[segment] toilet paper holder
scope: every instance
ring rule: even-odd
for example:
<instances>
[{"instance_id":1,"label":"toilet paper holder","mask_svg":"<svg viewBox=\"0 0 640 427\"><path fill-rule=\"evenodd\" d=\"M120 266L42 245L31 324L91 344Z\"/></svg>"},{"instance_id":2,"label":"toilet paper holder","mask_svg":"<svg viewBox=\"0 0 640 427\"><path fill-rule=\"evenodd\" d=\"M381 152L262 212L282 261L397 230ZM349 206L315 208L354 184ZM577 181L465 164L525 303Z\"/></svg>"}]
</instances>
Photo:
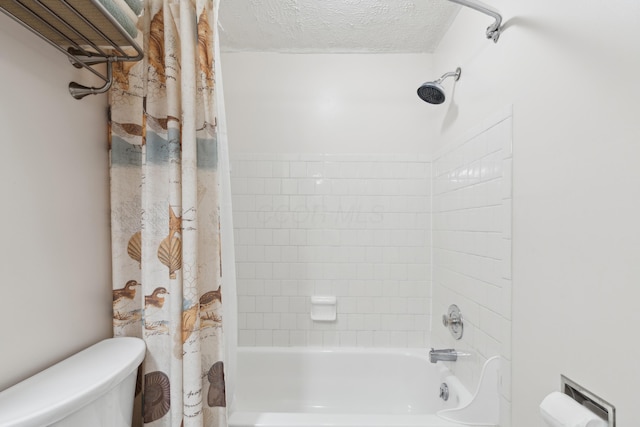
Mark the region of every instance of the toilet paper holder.
<instances>
[{"instance_id":1,"label":"toilet paper holder","mask_svg":"<svg viewBox=\"0 0 640 427\"><path fill-rule=\"evenodd\" d=\"M567 395L580 404L584 406L604 419L608 421L608 427L616 427L615 407L603 399L588 390L567 377L561 374L561 392Z\"/></svg>"}]
</instances>

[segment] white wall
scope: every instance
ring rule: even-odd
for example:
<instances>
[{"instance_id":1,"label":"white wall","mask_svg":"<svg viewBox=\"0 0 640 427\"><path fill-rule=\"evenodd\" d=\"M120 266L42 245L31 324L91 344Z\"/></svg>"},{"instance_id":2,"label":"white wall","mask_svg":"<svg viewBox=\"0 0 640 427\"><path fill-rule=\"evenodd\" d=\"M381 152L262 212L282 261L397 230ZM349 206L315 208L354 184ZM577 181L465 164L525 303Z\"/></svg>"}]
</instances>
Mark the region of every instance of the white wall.
<instances>
[{"instance_id":1,"label":"white wall","mask_svg":"<svg viewBox=\"0 0 640 427\"><path fill-rule=\"evenodd\" d=\"M388 54L368 55L346 54L310 54L230 53L222 55L222 66L225 83L226 103L231 153L427 153L430 147L427 137L433 131L429 123L429 108L416 95L416 89L422 82L431 79L431 56L424 54Z\"/></svg>"},{"instance_id":2,"label":"white wall","mask_svg":"<svg viewBox=\"0 0 640 427\"><path fill-rule=\"evenodd\" d=\"M538 405L545 395L559 388L560 374L564 374L618 407L618 426L637 426L637 384L640 379L640 341L635 327L640 323L640 310L636 307L640 298L640 224L638 220L640 193L640 128L638 100L640 96L639 3L627 0L615 0L611 2L495 0L490 3L504 12L507 28L497 45L482 38L490 19L472 11L463 10L438 49L435 64L442 71L461 66L463 75L456 85L453 102L441 111L439 127L442 141L449 140L506 105L513 104L513 425L520 427L539 426Z\"/></svg>"},{"instance_id":3,"label":"white wall","mask_svg":"<svg viewBox=\"0 0 640 427\"><path fill-rule=\"evenodd\" d=\"M90 97L78 102L68 94L66 86L74 78L87 83L87 73L76 73L66 57L3 15L0 20L0 126L3 152L0 158L0 193L2 200L0 215L3 231L0 241L0 269L2 276L0 307L0 337L3 345L0 354L0 390L101 339L111 336L111 299L108 185L108 157L106 135L106 96Z\"/></svg>"}]
</instances>

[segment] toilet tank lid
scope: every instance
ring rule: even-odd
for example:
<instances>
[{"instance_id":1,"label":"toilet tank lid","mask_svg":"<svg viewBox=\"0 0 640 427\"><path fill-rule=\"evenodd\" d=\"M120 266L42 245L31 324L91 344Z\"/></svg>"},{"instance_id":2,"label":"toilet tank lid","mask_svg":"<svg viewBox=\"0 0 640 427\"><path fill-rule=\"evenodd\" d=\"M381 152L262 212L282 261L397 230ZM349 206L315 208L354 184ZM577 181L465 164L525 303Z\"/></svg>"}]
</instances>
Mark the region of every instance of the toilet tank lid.
<instances>
[{"instance_id":1,"label":"toilet tank lid","mask_svg":"<svg viewBox=\"0 0 640 427\"><path fill-rule=\"evenodd\" d=\"M130 374L136 370L144 358L146 347L143 341L137 338L119 337L104 340L13 386L0 393L0 426L23 427L48 425L65 417L113 389Z\"/></svg>"}]
</instances>

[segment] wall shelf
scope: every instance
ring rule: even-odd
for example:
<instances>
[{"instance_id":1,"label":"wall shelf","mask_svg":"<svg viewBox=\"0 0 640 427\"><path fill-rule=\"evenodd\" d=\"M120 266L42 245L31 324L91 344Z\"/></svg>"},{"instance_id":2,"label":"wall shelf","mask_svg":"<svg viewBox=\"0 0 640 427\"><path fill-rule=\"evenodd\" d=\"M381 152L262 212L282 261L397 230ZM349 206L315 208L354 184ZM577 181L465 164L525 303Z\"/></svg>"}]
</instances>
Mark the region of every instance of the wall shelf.
<instances>
[{"instance_id":1,"label":"wall shelf","mask_svg":"<svg viewBox=\"0 0 640 427\"><path fill-rule=\"evenodd\" d=\"M74 67L86 69L105 82L102 87L89 87L73 82L69 83L69 91L74 98L81 99L86 95L104 93L110 89L112 81L112 63L117 62L138 61L143 58L143 52L135 39L137 32L134 22L124 22L124 18L117 19L112 13L118 6L117 0L0 0L0 10L14 20L67 56ZM102 72L96 66L106 64L106 72Z\"/></svg>"}]
</instances>

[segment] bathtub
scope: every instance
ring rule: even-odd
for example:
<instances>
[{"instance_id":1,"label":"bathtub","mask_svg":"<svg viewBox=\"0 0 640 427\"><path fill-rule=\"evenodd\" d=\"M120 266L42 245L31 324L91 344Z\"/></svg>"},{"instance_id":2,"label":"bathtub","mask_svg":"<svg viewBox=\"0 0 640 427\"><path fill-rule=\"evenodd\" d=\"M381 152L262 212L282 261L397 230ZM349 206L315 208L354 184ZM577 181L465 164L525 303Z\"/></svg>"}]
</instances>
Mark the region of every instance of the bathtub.
<instances>
[{"instance_id":1,"label":"bathtub","mask_svg":"<svg viewBox=\"0 0 640 427\"><path fill-rule=\"evenodd\" d=\"M430 364L426 350L331 349L285 348L239 348L238 353L238 379L235 398L229 419L229 427L418 427L459 427L464 425L446 420L436 414L440 410L455 408L468 403L472 398L470 394L442 363ZM450 397L446 402L439 398L440 384L447 382Z\"/></svg>"}]
</instances>

